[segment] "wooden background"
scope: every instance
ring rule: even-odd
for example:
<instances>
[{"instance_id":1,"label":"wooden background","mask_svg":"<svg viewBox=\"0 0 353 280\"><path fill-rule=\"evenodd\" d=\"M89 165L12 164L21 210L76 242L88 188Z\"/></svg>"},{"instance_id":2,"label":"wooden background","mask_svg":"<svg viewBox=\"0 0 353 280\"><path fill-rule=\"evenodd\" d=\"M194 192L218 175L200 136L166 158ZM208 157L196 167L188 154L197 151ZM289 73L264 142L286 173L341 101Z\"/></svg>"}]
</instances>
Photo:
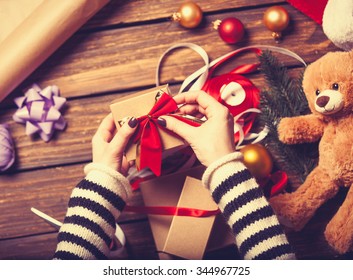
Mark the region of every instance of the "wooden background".
<instances>
[{"instance_id":1,"label":"wooden background","mask_svg":"<svg viewBox=\"0 0 353 280\"><path fill-rule=\"evenodd\" d=\"M105 7L78 31L0 105L0 123L8 123L16 144L17 158L15 166L5 174L0 175L0 259L50 259L56 247L56 230L31 212L29 208L34 207L62 221L66 212L68 199L72 189L83 177L83 166L91 161L91 139L103 117L109 113L109 103L115 99L155 85L155 73L157 61L162 53L173 44L183 42L191 42L202 46L213 59L237 48L254 44L277 45L271 37L270 31L265 28L262 22L263 13L270 6L278 4L286 8L291 16L291 23L284 35L283 41L278 45L296 52L306 61L310 63L329 51L338 49L323 35L322 27L284 1L270 0L247 0L197 1L204 11L205 17L202 25L198 29L188 30L169 20L171 14L177 10L183 1L179 0L133 0L129 1L115 0ZM56 133L54 139L47 143L36 137L32 139L25 135L24 126L13 122L12 115L16 111L11 99L21 94L21 89L35 82L42 87L54 84L58 85L62 93L68 100L64 115L69 125L64 132ZM326 259L353 258L351 253L339 257L329 248L324 239L323 234L326 223L335 212L346 194L342 193L322 207L312 221L300 233L288 232L289 239L295 248L299 259ZM158 259L147 217L139 214L123 213L118 221L125 232L129 243L126 258L133 259ZM184 78L203 65L201 58L187 48L174 51L164 60L161 78L161 83L169 83L173 92L177 92ZM211 26L211 22L230 16L237 17L245 24L246 35L242 41L232 46L225 44ZM237 258L236 251L233 247L206 255L206 258ZM296 76L302 67L298 62L288 57L280 56L283 63L289 67L292 74ZM259 73L248 76L260 89L266 86L263 76ZM255 61L255 57L245 56L235 60L233 65ZM135 192L131 204L139 205L143 202L139 192Z\"/></svg>"}]
</instances>

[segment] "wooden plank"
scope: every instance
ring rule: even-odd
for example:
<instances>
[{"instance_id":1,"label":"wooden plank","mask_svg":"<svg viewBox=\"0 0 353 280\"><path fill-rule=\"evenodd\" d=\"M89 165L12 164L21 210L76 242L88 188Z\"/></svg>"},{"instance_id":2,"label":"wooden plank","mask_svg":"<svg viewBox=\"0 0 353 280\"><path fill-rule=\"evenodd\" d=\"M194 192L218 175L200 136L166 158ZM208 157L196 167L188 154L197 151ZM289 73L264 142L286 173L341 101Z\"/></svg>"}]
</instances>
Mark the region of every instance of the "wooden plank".
<instances>
[{"instance_id":1,"label":"wooden plank","mask_svg":"<svg viewBox=\"0 0 353 280\"><path fill-rule=\"evenodd\" d=\"M39 235L20 238L16 238L7 240L0 240L0 260L40 260L51 259L55 251L57 242L57 232L53 233L48 233ZM136 223L122 224L121 226L127 238L126 252L123 256L124 259L156 259L158 258L149 225L147 220Z\"/></svg>"},{"instance_id":2,"label":"wooden plank","mask_svg":"<svg viewBox=\"0 0 353 280\"><path fill-rule=\"evenodd\" d=\"M182 29L178 26L161 23L105 31L86 34L78 34L73 37L40 67L20 88L37 81L43 86L50 84L57 84L61 89L64 96L68 97L83 96L105 92L130 90L136 88L154 85L156 65L161 54L170 46L179 42L191 42L201 45L213 59L237 48L256 44L282 46L296 52L310 63L328 51L336 49L323 33L321 26L312 21L307 21L306 17L291 6L287 6L292 18L292 22L284 37L283 42L279 45L274 42L268 30L263 26L262 19L265 8L254 9L246 12L240 11L222 14L221 17L234 16L238 17L245 23L247 35L242 42L235 46L230 46L221 41L216 31L212 31L208 26L212 21L220 17L220 15L209 15L205 27L190 31ZM162 72L162 81L175 83L181 81L187 76L202 65L201 58L189 50L177 50L165 60ZM283 57L283 63L290 65L299 65L293 58ZM255 60L254 56L237 59L238 64Z\"/></svg>"},{"instance_id":3,"label":"wooden plank","mask_svg":"<svg viewBox=\"0 0 353 280\"><path fill-rule=\"evenodd\" d=\"M108 4L83 27L83 29L89 29L98 27L102 28L113 25L135 24L139 22L149 21L161 19L169 20L172 14L177 11L179 7L184 1L162 0L164 1L156 0L151 0L147 1L141 0L134 0L130 1L120 0L115 0ZM233 0L213 1L199 0L201 1L195 1L201 8L205 14L218 11L242 9L253 7L266 5L283 4L285 1L273 0L254 0L250 1L246 0L232 1Z\"/></svg>"},{"instance_id":4,"label":"wooden plank","mask_svg":"<svg viewBox=\"0 0 353 280\"><path fill-rule=\"evenodd\" d=\"M72 190L80 180L84 177L83 170L83 164L73 165L18 173L0 176L0 239L17 237L43 233L53 231L53 227L48 224L42 219L38 217L29 210L32 206L60 221L63 221L67 208L67 204ZM124 212L118 220L118 222L135 220L137 219L146 218L146 216L141 214L127 213ZM135 191L128 203L131 205L144 205L139 191Z\"/></svg>"},{"instance_id":5,"label":"wooden plank","mask_svg":"<svg viewBox=\"0 0 353 280\"><path fill-rule=\"evenodd\" d=\"M63 132L57 132L53 140L47 143L44 142L38 137L31 138L25 135L25 129L24 125L18 124L12 120L12 116L15 110L9 110L0 115L0 123L9 123L11 134L15 140L17 160L14 170L32 169L39 167L46 167L78 162L91 161L91 140L98 127L101 120L110 112L109 105L111 101L126 96L132 92L123 92L125 93L114 94L83 99L72 100L68 102L67 108L64 112L64 116L68 123L67 129ZM260 89L266 87L266 82L261 74L247 75ZM170 87L173 93L177 93L180 87L179 83ZM294 76L298 76L298 72L302 69L294 69L289 72Z\"/></svg>"}]
</instances>

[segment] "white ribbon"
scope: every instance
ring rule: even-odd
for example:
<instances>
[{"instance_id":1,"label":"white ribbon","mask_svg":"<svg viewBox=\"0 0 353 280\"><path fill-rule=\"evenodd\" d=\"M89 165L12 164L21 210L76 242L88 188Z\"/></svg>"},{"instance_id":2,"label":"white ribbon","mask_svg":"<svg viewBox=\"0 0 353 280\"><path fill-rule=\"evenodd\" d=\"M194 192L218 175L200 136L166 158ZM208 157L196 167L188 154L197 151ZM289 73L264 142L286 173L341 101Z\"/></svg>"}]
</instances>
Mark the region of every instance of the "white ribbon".
<instances>
[{"instance_id":1,"label":"white ribbon","mask_svg":"<svg viewBox=\"0 0 353 280\"><path fill-rule=\"evenodd\" d=\"M245 114L250 113L260 113L262 112L258 109L254 108L250 108L234 117L234 131L235 133L239 132L239 138L238 142L236 146L236 150L239 150L245 146L246 145L240 145L245 141L247 141L254 140L250 142L253 143L251 144L257 143L264 139L267 135L269 131L267 127L265 126L260 132L256 133L249 133L246 135L244 135L243 127L243 123L238 122L241 117Z\"/></svg>"},{"instance_id":2,"label":"white ribbon","mask_svg":"<svg viewBox=\"0 0 353 280\"><path fill-rule=\"evenodd\" d=\"M116 223L116 226L115 237L120 244L122 246L114 250L111 250L109 255L111 258L115 258L120 257L122 256L125 250L126 238L124 233L120 226ZM63 224L63 223L42 212L37 209L32 207L31 211L38 216L43 219L58 230L60 229ZM116 243L116 239L114 242Z\"/></svg>"},{"instance_id":3,"label":"white ribbon","mask_svg":"<svg viewBox=\"0 0 353 280\"><path fill-rule=\"evenodd\" d=\"M192 49L200 55L204 61L205 65L187 77L183 82L180 88L179 93L184 91L194 80L196 80L191 87L190 90L200 90L205 83L207 79L208 74L208 70L220 61L229 56L237 52L239 52L254 48L257 48L263 50L269 50L289 56L299 61L305 66L308 66L303 59L297 54L289 50L284 48L267 45L255 45L244 47L228 53L214 60L210 64L208 55L204 49L198 45L191 43L180 43L174 45L166 50L161 56L157 64L156 77L156 85L159 86L160 85L159 78L159 74L162 61L166 54L175 49L184 47Z\"/></svg>"},{"instance_id":4,"label":"white ribbon","mask_svg":"<svg viewBox=\"0 0 353 280\"><path fill-rule=\"evenodd\" d=\"M200 70L199 78L193 85L190 89L191 90L196 90L201 89L205 82L206 82L208 73L209 65L209 59L208 55L204 49L198 45L191 43L180 43L172 46L165 51L161 56L157 64L156 75L156 86L160 86L159 79L160 66L164 57L171 51L178 48L189 48L193 50L201 56L205 63L205 66L198 70L199 72ZM191 83L197 78L193 76L195 73L185 79L179 91L179 93L183 91L187 85L191 84Z\"/></svg>"}]
</instances>

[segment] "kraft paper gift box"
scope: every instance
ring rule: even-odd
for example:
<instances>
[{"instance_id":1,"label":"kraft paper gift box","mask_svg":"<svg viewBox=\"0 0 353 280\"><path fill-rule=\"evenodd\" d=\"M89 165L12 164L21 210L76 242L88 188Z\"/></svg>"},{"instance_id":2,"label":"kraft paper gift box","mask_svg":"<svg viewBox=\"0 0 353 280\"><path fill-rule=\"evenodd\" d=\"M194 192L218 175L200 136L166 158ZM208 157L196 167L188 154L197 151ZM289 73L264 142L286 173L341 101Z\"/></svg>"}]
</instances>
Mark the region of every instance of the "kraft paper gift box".
<instances>
[{"instance_id":1,"label":"kraft paper gift box","mask_svg":"<svg viewBox=\"0 0 353 280\"><path fill-rule=\"evenodd\" d=\"M156 102L156 97L164 92L171 95L167 84L166 85L150 89L135 93L113 101L110 106L111 111L113 115L114 121L117 127L121 127L122 121L128 117L133 117L137 118L141 116L147 115ZM157 129L161 139L163 153L162 156L165 157L172 154L178 150L182 148L187 146L184 140L178 136L172 133L162 129ZM126 156L129 161L138 159L138 143L133 143L131 140L126 147Z\"/></svg>"},{"instance_id":2,"label":"kraft paper gift box","mask_svg":"<svg viewBox=\"0 0 353 280\"><path fill-rule=\"evenodd\" d=\"M150 225L160 259L173 259L175 256L186 259L202 259L205 252L223 248L230 245L234 245L234 237L229 227L224 220L220 213L216 216L200 217L153 215L148 215ZM168 175L163 176L140 183L140 189L146 206L171 206L186 207L204 210L213 210L217 209L217 205L213 200L208 190L203 187L200 179L204 171L204 166L200 166Z\"/></svg>"}]
</instances>

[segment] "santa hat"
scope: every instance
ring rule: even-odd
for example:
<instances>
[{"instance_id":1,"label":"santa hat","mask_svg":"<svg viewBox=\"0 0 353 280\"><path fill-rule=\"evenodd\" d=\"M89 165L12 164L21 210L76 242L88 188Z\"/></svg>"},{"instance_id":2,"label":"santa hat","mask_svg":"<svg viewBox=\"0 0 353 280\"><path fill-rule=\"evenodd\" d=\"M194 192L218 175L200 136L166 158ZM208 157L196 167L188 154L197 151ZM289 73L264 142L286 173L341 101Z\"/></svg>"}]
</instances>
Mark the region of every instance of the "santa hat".
<instances>
[{"instance_id":1,"label":"santa hat","mask_svg":"<svg viewBox=\"0 0 353 280\"><path fill-rule=\"evenodd\" d=\"M323 30L326 36L338 47L344 50L348 51L353 49L353 0L288 0L289 3L302 12L307 15L323 27Z\"/></svg>"}]
</instances>

